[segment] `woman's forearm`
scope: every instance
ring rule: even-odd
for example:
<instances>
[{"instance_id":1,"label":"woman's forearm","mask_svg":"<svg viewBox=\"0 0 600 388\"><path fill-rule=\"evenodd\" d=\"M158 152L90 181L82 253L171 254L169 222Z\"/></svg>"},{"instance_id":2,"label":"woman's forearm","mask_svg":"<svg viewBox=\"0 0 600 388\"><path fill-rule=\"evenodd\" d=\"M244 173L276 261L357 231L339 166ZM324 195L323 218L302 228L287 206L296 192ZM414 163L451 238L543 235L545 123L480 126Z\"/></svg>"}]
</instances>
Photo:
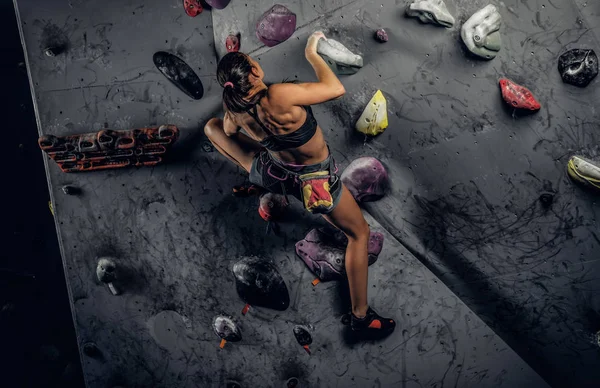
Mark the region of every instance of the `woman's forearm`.
<instances>
[{"instance_id":1,"label":"woman's forearm","mask_svg":"<svg viewBox=\"0 0 600 388\"><path fill-rule=\"evenodd\" d=\"M335 74L320 55L316 53L311 53L306 55L307 59L313 68L319 81L332 87L343 88L342 84Z\"/></svg>"}]
</instances>

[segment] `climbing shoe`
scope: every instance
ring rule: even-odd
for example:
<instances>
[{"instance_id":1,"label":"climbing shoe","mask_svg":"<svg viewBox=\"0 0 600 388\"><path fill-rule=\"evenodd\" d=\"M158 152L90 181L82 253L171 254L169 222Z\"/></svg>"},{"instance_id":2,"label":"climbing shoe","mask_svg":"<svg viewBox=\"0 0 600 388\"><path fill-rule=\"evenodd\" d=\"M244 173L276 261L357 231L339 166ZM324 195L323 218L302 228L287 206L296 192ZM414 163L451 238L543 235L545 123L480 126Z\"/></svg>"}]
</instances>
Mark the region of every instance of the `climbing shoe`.
<instances>
[{"instance_id":1,"label":"climbing shoe","mask_svg":"<svg viewBox=\"0 0 600 388\"><path fill-rule=\"evenodd\" d=\"M351 330L355 332L364 332L387 334L391 334L394 330L396 325L395 321L389 318L384 318L380 316L369 306L365 317L361 318L356 317L353 313L349 314ZM347 322L348 318L346 317L345 321Z\"/></svg>"},{"instance_id":2,"label":"climbing shoe","mask_svg":"<svg viewBox=\"0 0 600 388\"><path fill-rule=\"evenodd\" d=\"M600 190L600 168L597 163L578 156L574 156L569 160L567 169L570 177L578 182L586 184Z\"/></svg>"}]
</instances>

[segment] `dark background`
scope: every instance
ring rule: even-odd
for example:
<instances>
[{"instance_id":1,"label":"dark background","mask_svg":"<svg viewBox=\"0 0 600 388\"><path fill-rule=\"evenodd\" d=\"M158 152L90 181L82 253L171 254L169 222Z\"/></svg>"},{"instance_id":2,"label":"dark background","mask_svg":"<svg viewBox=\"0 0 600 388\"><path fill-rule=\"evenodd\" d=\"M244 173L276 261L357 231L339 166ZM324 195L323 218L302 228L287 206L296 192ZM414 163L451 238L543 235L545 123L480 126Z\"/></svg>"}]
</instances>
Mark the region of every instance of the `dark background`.
<instances>
[{"instance_id":1,"label":"dark background","mask_svg":"<svg viewBox=\"0 0 600 388\"><path fill-rule=\"evenodd\" d=\"M12 1L0 0L1 53L2 96L4 117L8 119L3 131L6 141L2 155L5 179L2 192L3 238L0 268L0 339L2 366L2 387L80 387L84 386L65 280L54 222L48 205L49 197L42 156L37 145L38 135L25 63Z\"/></svg>"}]
</instances>

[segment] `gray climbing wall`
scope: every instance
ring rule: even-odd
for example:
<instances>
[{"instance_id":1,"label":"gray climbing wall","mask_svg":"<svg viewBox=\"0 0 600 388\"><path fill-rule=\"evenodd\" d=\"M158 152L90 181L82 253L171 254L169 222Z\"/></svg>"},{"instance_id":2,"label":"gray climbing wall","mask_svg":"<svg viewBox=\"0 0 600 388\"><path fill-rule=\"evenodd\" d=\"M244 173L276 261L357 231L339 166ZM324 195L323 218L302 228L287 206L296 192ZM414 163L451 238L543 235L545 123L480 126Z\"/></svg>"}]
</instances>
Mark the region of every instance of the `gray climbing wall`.
<instances>
[{"instance_id":1,"label":"gray climbing wall","mask_svg":"<svg viewBox=\"0 0 600 388\"><path fill-rule=\"evenodd\" d=\"M598 22L599 4L504 1L500 7L504 48L491 63L466 58L459 40L459 23L486 3L479 1L447 1L458 25L448 31L404 18L403 4L392 1L296 1L285 4L298 14L298 31L289 41L268 50L254 36L255 19L274 3L233 1L225 10L206 11L195 18L187 17L180 1L19 1L17 5L40 129L43 134L66 135L105 128L123 129L168 123L178 125L182 133L169 162L157 167L65 175L45 157L79 344L96 343L101 356L81 355L88 387L221 387L230 379L250 387L278 387L295 375L304 387L425 386L546 386L540 375L554 385L593 386L598 379L598 351L590 337L600 326L595 278L598 271L594 196L571 184L563 170L570 153L597 156L597 114L591 102L598 99L597 81L582 91L561 83L555 60L566 47L600 47L591 26ZM398 318L398 330L384 342L353 344L338 321L348 302L343 286L333 283L311 285L312 276L294 253L293 244L321 220L303 214L296 203L287 222L270 234L256 212L257 200L231 198L231 187L244 181L246 175L208 147L201 127L210 117L221 114L220 89L214 78L218 54L222 56L226 34L242 33L242 50L257 56L271 82L290 76L309 82L315 77L302 55L308 34L318 28L365 56L365 66L357 75L342 78L348 93L343 99L314 107L315 113L342 168L358 156L378 156L387 166L395 182L389 197L364 207L372 229L383 231L387 239L378 262L370 268L370 298L377 309ZM290 289L291 307L283 313L253 307L245 317L240 314L243 304L235 292L231 268L238 256L255 254L273 258ZM205 98L195 102L170 84L152 65L152 54L161 49L178 54L196 70L205 85ZM377 88L387 96L390 127L379 138L367 141L353 132L354 121ZM504 75L529 87L544 106L537 115L518 119L503 107L496 81ZM122 269L122 296L115 296L94 277L97 256L114 255ZM215 314L228 313L242 326L243 341L220 346L210 325ZM312 357L295 342L291 330L296 323L314 325ZM68 52L53 59L42 52L50 38L68 42ZM551 210L544 210L536 199L543 190L557 193ZM385 45L374 44L372 33L384 26L391 38ZM80 197L65 196L60 189L65 183L83 188Z\"/></svg>"}]
</instances>

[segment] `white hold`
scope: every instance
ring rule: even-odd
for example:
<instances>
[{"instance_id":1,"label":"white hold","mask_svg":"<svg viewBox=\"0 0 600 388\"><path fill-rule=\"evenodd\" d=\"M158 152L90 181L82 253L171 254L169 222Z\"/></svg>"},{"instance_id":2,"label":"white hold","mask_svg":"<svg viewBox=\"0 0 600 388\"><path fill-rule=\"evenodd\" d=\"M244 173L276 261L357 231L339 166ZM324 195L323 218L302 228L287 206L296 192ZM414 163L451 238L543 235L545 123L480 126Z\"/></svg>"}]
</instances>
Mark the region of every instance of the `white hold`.
<instances>
[{"instance_id":1,"label":"white hold","mask_svg":"<svg viewBox=\"0 0 600 388\"><path fill-rule=\"evenodd\" d=\"M108 257L104 257L99 259L96 270L97 277L100 282L107 284L109 288L113 295L119 295L119 291L116 287L114 283L117 278L117 268L113 258Z\"/></svg>"}]
</instances>

